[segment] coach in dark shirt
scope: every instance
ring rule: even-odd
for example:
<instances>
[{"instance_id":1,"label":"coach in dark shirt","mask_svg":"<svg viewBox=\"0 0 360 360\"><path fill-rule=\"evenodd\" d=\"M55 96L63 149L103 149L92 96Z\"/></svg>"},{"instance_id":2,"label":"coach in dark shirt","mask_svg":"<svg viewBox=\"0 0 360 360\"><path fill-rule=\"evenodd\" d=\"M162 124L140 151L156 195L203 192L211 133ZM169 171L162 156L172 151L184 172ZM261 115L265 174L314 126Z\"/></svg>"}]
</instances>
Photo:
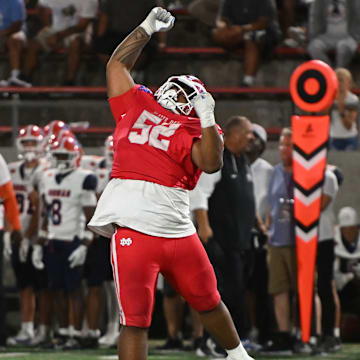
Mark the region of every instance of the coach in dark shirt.
<instances>
[{"instance_id":1,"label":"coach in dark shirt","mask_svg":"<svg viewBox=\"0 0 360 360\"><path fill-rule=\"evenodd\" d=\"M219 286L224 301L228 307L241 338L246 339L249 330L247 318L246 299L246 287L248 276L251 241L251 230L255 222L255 202L251 172L245 154L250 143L254 138L252 125L246 117L234 116L229 119L224 128L225 133L224 144L224 166L219 172L209 175L204 173L200 178L198 186L191 196L191 207L194 211L198 225L198 232L201 239L207 246L208 253L217 274Z\"/></svg>"}]
</instances>

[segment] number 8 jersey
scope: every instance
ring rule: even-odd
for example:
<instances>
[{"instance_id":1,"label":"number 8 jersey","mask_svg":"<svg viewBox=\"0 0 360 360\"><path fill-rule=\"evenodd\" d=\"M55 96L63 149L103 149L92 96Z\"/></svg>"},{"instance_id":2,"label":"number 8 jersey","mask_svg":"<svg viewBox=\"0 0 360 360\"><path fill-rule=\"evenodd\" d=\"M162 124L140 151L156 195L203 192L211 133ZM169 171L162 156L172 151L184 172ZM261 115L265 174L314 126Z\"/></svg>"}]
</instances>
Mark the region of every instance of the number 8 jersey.
<instances>
[{"instance_id":1,"label":"number 8 jersey","mask_svg":"<svg viewBox=\"0 0 360 360\"><path fill-rule=\"evenodd\" d=\"M83 212L83 207L96 207L96 194L97 180L95 176L92 172L79 168L77 168L66 173L61 173L56 169L51 169L44 172L41 179L42 193L47 206L48 228L48 238L53 239L67 241L72 241L76 235L81 240L85 226L85 222Z\"/></svg>"},{"instance_id":2,"label":"number 8 jersey","mask_svg":"<svg viewBox=\"0 0 360 360\"><path fill-rule=\"evenodd\" d=\"M113 223L123 227L127 227L152 236L173 238L189 236L196 232L190 218L188 190L193 190L202 171L192 161L191 152L193 143L201 137L201 125L199 119L176 114L163 108L155 99L150 90L143 86L137 85L124 94L109 99L110 106L116 123L116 129L114 135L114 159L110 181L99 200L95 213L89 225L92 230L104 236L110 237L114 230Z\"/></svg>"}]
</instances>

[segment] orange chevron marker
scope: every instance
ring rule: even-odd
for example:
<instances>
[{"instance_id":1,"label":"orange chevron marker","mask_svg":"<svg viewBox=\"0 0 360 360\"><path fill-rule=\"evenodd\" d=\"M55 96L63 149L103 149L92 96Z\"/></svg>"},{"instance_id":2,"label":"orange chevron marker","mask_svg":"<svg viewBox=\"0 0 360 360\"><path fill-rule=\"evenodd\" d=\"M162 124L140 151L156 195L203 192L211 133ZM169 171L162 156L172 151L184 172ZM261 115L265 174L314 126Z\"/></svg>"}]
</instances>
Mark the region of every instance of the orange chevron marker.
<instances>
[{"instance_id":1,"label":"orange chevron marker","mask_svg":"<svg viewBox=\"0 0 360 360\"><path fill-rule=\"evenodd\" d=\"M301 221L304 226L308 227L316 221L318 220L318 216L316 215L320 213L321 203L321 197L319 197L313 202L309 205L308 206L303 203L299 199L295 197L294 210L295 218L300 221Z\"/></svg>"},{"instance_id":2,"label":"orange chevron marker","mask_svg":"<svg viewBox=\"0 0 360 360\"><path fill-rule=\"evenodd\" d=\"M294 180L300 184L305 190L310 190L320 182L323 180L325 165L326 167L326 157L324 157L311 168L307 169L303 166L297 161L293 161L293 166Z\"/></svg>"},{"instance_id":3,"label":"orange chevron marker","mask_svg":"<svg viewBox=\"0 0 360 360\"><path fill-rule=\"evenodd\" d=\"M302 333L302 340L308 343L310 336L313 299L315 266L318 238L318 222L320 215L322 190L321 190L326 166L327 146L330 120L328 116L315 116L292 116L292 124L294 149L293 154L293 174L295 187L294 196L294 214L296 226L296 240L298 275L298 287L300 307L300 318ZM338 85L336 74L328 65L320 61L309 61L296 69L291 78L290 87L292 99L299 108L307 112L319 112L328 108L335 98Z\"/></svg>"},{"instance_id":4,"label":"orange chevron marker","mask_svg":"<svg viewBox=\"0 0 360 360\"><path fill-rule=\"evenodd\" d=\"M316 116L316 126L314 126L314 116L293 116L293 121L297 121L297 127L299 131L293 134L293 142L295 145L299 145L303 148L304 152L308 155L314 152L315 150L328 141L329 120L328 116ZM325 130L319 132L319 129Z\"/></svg>"}]
</instances>

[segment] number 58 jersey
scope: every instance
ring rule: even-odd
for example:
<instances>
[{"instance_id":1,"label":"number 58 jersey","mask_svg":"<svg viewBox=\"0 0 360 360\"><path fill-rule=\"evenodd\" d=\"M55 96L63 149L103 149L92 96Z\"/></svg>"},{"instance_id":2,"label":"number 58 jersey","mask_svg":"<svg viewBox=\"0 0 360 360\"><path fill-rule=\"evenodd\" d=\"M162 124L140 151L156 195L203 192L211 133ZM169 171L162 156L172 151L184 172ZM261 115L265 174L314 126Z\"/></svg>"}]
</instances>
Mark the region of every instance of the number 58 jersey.
<instances>
[{"instance_id":1,"label":"number 58 jersey","mask_svg":"<svg viewBox=\"0 0 360 360\"><path fill-rule=\"evenodd\" d=\"M79 168L77 168L66 173L61 173L56 169L51 169L44 172L41 182L43 188L42 191L47 208L48 226L48 235L49 239L54 239L68 241L72 241L76 235L81 240L85 226L85 220L83 211L83 207L96 207L96 194L97 180L94 174L90 171Z\"/></svg>"}]
</instances>

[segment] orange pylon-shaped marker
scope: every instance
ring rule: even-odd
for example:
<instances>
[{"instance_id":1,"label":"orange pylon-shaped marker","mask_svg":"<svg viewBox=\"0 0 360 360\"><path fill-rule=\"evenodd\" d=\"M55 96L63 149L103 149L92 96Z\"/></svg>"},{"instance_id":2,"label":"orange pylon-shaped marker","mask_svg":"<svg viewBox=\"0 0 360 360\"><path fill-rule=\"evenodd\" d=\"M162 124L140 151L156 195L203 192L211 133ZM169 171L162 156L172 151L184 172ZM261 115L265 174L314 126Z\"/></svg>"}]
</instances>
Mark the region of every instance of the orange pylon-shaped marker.
<instances>
[{"instance_id":1,"label":"orange pylon-shaped marker","mask_svg":"<svg viewBox=\"0 0 360 360\"><path fill-rule=\"evenodd\" d=\"M325 62L313 60L300 65L292 75L290 83L290 90L293 101L300 109L313 114L304 116L292 116L293 145L293 174L295 187L294 192L294 215L295 219L298 278L298 289L300 305L300 318L303 342L308 342L310 337L314 282L315 265L318 239L318 228L321 206L322 187L326 163L330 118L326 116L316 115L331 106L337 93L338 83L335 72Z\"/></svg>"}]
</instances>

